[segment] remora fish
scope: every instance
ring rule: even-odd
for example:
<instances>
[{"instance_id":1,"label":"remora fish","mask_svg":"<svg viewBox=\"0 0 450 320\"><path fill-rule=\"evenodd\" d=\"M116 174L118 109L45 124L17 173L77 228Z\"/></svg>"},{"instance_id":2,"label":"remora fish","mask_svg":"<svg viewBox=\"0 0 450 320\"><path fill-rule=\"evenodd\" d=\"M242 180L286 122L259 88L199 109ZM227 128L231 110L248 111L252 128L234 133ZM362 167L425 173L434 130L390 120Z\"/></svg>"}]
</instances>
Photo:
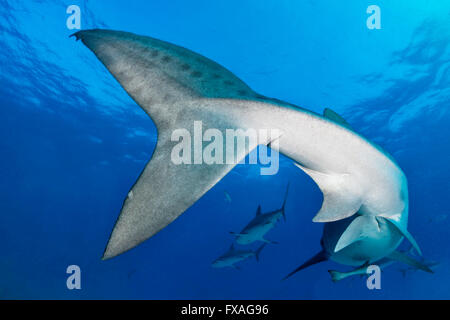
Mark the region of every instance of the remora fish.
<instances>
[{"instance_id":1,"label":"remora fish","mask_svg":"<svg viewBox=\"0 0 450 320\"><path fill-rule=\"evenodd\" d=\"M404 278L408 271L414 271L421 270L434 273L434 269L440 264L438 262L432 261L422 260L418 260L420 261L415 261L414 266L411 265L407 268L399 269ZM360 267L350 271L344 272L333 270L329 270L329 272L333 282L336 282L351 276L358 275L362 276L367 275L367 268L369 267L367 264ZM398 261L396 261L388 258L384 258L376 263L380 268L382 270L389 266L393 264Z\"/></svg>"},{"instance_id":2,"label":"remora fish","mask_svg":"<svg viewBox=\"0 0 450 320\"><path fill-rule=\"evenodd\" d=\"M239 262L247 259L254 256L258 262L259 260L259 256L262 250L266 244L264 244L255 251L247 250L237 250L234 248L234 244L232 244L229 250L225 254L221 256L212 263L212 266L216 268L231 267L238 269L238 267L234 265Z\"/></svg>"},{"instance_id":3,"label":"remora fish","mask_svg":"<svg viewBox=\"0 0 450 320\"><path fill-rule=\"evenodd\" d=\"M280 209L271 212L265 213L261 213L261 206L259 205L255 216L249 223L240 233L229 232L236 236L236 242L243 245L252 243L256 241L262 241L268 243L276 243L276 242L265 239L264 235L271 230L282 217L283 217L286 222L285 210L285 206L287 198L289 188L289 184L288 184L283 202L283 203Z\"/></svg>"},{"instance_id":4,"label":"remora fish","mask_svg":"<svg viewBox=\"0 0 450 320\"><path fill-rule=\"evenodd\" d=\"M404 263L414 268L433 273L429 267L421 262L416 260L409 256L405 252L393 251L386 255L385 248L397 248L403 238L398 229L386 219L382 217L376 217L376 225L368 223L355 225L355 222L360 223L361 216L356 215L340 221L325 223L322 236L321 243L322 250L289 274L284 279L288 278L294 274L312 265L328 260L332 260L341 264L358 267L347 275L360 274L364 273L369 265L374 264L385 267L395 261ZM356 232L361 236L357 237L352 236ZM331 272L332 278L335 271ZM340 245L343 241L346 245Z\"/></svg>"},{"instance_id":5,"label":"remora fish","mask_svg":"<svg viewBox=\"0 0 450 320\"><path fill-rule=\"evenodd\" d=\"M356 275L358 275L362 276L367 275L367 268L370 266L367 264L364 265L351 271L343 272L338 271L334 270L328 270L333 282L336 282L348 277ZM376 263L381 269L382 270L396 262L387 258L385 258Z\"/></svg>"},{"instance_id":6,"label":"remora fish","mask_svg":"<svg viewBox=\"0 0 450 320\"><path fill-rule=\"evenodd\" d=\"M290 158L317 183L324 196L322 207L312 221L319 222L328 222L340 220L358 214L352 224L352 232L348 232L343 245L363 235L364 226L369 225L375 234L380 216L398 231L399 237L404 236L419 250L418 246L407 230L408 214L408 193L406 177L393 158L374 144L352 130L332 112L330 117L326 111L323 116L279 100L263 96L253 91L241 80L229 71L218 64L185 48L152 38L125 32L95 29L76 32L74 36L85 44L107 68L127 92L155 123L158 133L157 145L152 157L126 198L102 259L114 257L138 245L171 223L228 173L256 145L248 143L248 148L238 151L234 164L194 165L184 164L178 165L171 162L171 151L176 143L170 140L174 129L183 128L193 133L194 120L201 120L205 129L216 129L224 133L226 129L280 130L281 135L257 142L268 145L277 140L281 153ZM387 256L396 249L396 243L380 243L372 259Z\"/></svg>"}]
</instances>

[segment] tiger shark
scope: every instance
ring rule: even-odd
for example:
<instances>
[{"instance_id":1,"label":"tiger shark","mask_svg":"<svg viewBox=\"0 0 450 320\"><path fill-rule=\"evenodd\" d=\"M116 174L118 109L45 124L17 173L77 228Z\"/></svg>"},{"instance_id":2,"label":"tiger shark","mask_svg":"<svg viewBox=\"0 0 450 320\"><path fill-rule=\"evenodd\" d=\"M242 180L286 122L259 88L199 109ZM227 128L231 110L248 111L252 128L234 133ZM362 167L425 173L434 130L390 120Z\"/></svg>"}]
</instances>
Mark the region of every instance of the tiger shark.
<instances>
[{"instance_id":1,"label":"tiger shark","mask_svg":"<svg viewBox=\"0 0 450 320\"><path fill-rule=\"evenodd\" d=\"M289 184L288 184L283 202L281 208L277 210L265 213L261 213L261 205L259 205L255 216L240 233L229 232L236 236L236 242L243 245L252 243L256 241L262 241L268 243L276 243L276 242L265 239L264 235L272 229L282 217L283 217L286 222L285 207L289 188Z\"/></svg>"},{"instance_id":2,"label":"tiger shark","mask_svg":"<svg viewBox=\"0 0 450 320\"><path fill-rule=\"evenodd\" d=\"M246 260L254 256L259 263L259 256L263 248L265 247L266 243L262 244L256 251L248 250L239 250L234 247L234 244L232 244L227 252L218 258L211 264L213 268L218 268L231 267L236 269L240 269L235 264L241 261Z\"/></svg>"},{"instance_id":3,"label":"tiger shark","mask_svg":"<svg viewBox=\"0 0 450 320\"><path fill-rule=\"evenodd\" d=\"M393 158L379 147L353 130L333 112L316 113L277 99L266 97L257 93L227 69L207 58L188 49L153 38L120 31L95 29L79 31L73 35L92 51L127 92L155 123L158 134L157 144L152 156L126 198L103 255L103 259L112 258L136 246L154 235L177 218L227 174L242 159L259 144L274 146L316 182L323 194L323 203L313 222L332 222L355 216L351 228L337 247L343 247L366 235L381 237L384 233L377 227L380 219L401 237L406 237L420 253L419 247L407 229L408 215L408 189L405 175ZM219 164L176 164L171 161L171 151L174 145L170 135L176 128L183 128L192 133L195 120L201 120L205 128L223 131L233 129L278 130L281 135L248 143L248 147L236 153L236 162ZM381 258L393 252L400 241L381 241L379 246L370 259Z\"/></svg>"}]
</instances>

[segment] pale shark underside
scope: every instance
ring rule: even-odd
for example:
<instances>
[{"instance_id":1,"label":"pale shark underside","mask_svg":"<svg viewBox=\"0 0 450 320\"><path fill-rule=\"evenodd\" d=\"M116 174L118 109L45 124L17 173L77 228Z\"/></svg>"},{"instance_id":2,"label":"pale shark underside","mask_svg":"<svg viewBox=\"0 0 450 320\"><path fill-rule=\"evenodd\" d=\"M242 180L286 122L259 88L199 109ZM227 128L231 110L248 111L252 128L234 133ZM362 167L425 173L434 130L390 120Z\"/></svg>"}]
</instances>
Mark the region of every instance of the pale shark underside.
<instances>
[{"instance_id":1,"label":"pale shark underside","mask_svg":"<svg viewBox=\"0 0 450 320\"><path fill-rule=\"evenodd\" d=\"M158 133L158 142L152 157L126 199L105 251L104 258L111 258L132 248L152 236L170 223L186 210L230 171L236 164L193 165L175 164L171 161L171 151L174 145L170 138L174 129L183 128L191 131L195 120L201 120L205 128L213 128L223 131L230 128L279 129L282 133L278 138L280 152L292 159L318 184L324 195L322 208L313 220L318 222L337 221L357 213L368 216L382 216L389 220L411 241L416 244L407 231L408 207L408 194L405 176L393 159L379 148L348 128L348 124L338 121L333 113L327 118L276 99L267 98L256 93L229 71L216 63L187 49L155 39L124 32L104 30L86 30L74 34L92 51L136 102L154 120ZM255 144L236 154L236 163L243 159ZM273 140L269 137L256 144L270 144ZM353 240L363 236L355 232Z\"/></svg>"}]
</instances>

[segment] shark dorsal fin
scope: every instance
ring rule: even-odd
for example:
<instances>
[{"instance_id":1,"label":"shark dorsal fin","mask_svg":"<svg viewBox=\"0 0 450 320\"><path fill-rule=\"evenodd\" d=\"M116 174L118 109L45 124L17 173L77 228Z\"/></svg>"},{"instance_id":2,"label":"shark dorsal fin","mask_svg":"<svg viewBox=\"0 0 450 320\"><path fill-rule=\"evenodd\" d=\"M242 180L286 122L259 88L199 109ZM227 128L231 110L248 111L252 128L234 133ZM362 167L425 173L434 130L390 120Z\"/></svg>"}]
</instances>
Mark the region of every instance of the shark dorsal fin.
<instances>
[{"instance_id":1,"label":"shark dorsal fin","mask_svg":"<svg viewBox=\"0 0 450 320\"><path fill-rule=\"evenodd\" d=\"M259 205L256 212L256 216L261 215L261 205Z\"/></svg>"},{"instance_id":2,"label":"shark dorsal fin","mask_svg":"<svg viewBox=\"0 0 450 320\"><path fill-rule=\"evenodd\" d=\"M330 120L334 122L342 125L350 129L351 129L351 127L350 125L344 118L334 111L328 108L325 108L323 112L323 116Z\"/></svg>"}]
</instances>

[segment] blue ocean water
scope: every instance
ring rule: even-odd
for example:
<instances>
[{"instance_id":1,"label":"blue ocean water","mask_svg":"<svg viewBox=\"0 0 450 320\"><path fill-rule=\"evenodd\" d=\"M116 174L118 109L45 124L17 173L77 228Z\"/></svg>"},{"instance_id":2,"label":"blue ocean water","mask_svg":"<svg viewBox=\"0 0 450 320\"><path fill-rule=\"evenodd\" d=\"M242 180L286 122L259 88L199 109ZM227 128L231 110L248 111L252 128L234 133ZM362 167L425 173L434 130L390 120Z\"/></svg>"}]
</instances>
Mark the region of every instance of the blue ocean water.
<instances>
[{"instance_id":1,"label":"blue ocean water","mask_svg":"<svg viewBox=\"0 0 450 320\"><path fill-rule=\"evenodd\" d=\"M450 191L450 103L450 5L448 1L405 0L347 1L239 1L235 0L219 1L126 1L0 0L0 298L31 299L350 299L450 299L448 195ZM161 39L187 47L224 65L258 92L319 112L327 106L338 112L360 133L379 144L393 155L408 177L410 197L409 229L419 243L426 258L440 263L433 274L409 272L403 277L400 265L393 265L382 273L382 290L368 290L364 279L354 277L332 284L327 269L350 270L346 266L325 262L305 270L285 282L279 280L319 250L322 225L310 221L321 206L322 196L317 186L287 158L281 157L280 172L273 176L261 176L256 165L239 165L184 214L161 232L129 252L110 260L101 261L102 254L125 197L151 155L156 142L156 131L152 122L124 91L89 50L69 36L73 31L66 28L67 8L71 3L81 7L82 30L96 27L128 31ZM229 248L233 238L228 231L240 231L254 215L259 204L267 211L279 208L288 180L292 185L286 208L287 221L279 225L266 236L280 244L269 245L262 251L259 264L254 259L243 262L240 269L212 269L210 263ZM82 273L82 290L68 290L66 268L73 264L80 266ZM366 27L367 6L377 4L381 10L381 30L371 30Z\"/></svg>"}]
</instances>

